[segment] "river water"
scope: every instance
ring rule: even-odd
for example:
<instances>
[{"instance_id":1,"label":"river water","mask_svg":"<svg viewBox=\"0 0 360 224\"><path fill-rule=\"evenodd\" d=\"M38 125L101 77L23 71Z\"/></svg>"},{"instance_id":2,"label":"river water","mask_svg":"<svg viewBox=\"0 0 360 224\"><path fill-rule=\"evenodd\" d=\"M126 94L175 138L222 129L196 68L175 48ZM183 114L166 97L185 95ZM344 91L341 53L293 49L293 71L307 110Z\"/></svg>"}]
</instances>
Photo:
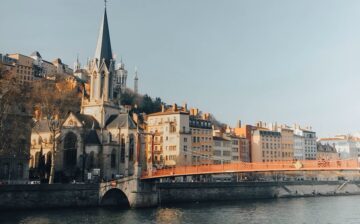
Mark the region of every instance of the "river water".
<instances>
[{"instance_id":1,"label":"river water","mask_svg":"<svg viewBox=\"0 0 360 224\"><path fill-rule=\"evenodd\" d=\"M130 224L137 223L145 224L146 223L174 224L187 223L221 224L224 223L244 223L249 224L256 223L289 223L293 224L298 223L308 223L312 224L323 223L360 223L360 196L339 196L335 197L316 197L306 198L276 199L256 200L236 202L208 203L193 203L147 209L92 208L80 209L57 209L47 210L3 212L0 213L0 224L12 223L33 224L57 224L98 223L108 224L115 223L119 224L126 223Z\"/></svg>"}]
</instances>

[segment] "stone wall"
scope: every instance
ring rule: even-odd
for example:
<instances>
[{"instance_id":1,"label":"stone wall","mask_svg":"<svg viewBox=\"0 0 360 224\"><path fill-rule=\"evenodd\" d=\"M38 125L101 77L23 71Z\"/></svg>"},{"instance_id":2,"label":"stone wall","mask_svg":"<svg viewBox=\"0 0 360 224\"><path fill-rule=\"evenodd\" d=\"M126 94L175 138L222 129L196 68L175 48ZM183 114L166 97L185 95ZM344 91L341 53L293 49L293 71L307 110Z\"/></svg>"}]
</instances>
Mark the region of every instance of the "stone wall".
<instances>
[{"instance_id":1,"label":"stone wall","mask_svg":"<svg viewBox=\"0 0 360 224\"><path fill-rule=\"evenodd\" d=\"M37 185L0 185L0 210L9 209L26 209L47 208L70 207L78 207L97 206L99 201L99 185L71 184L63 185L65 184L58 184L50 185L41 184Z\"/></svg>"},{"instance_id":2,"label":"stone wall","mask_svg":"<svg viewBox=\"0 0 360 224\"><path fill-rule=\"evenodd\" d=\"M254 182L205 183L161 183L157 184L159 204L166 204L182 202L224 201L231 201L251 199L271 198L290 197L318 196L325 195L335 195L360 194L360 187L359 182L331 181L325 181L321 182L315 181L302 181L300 182Z\"/></svg>"}]
</instances>

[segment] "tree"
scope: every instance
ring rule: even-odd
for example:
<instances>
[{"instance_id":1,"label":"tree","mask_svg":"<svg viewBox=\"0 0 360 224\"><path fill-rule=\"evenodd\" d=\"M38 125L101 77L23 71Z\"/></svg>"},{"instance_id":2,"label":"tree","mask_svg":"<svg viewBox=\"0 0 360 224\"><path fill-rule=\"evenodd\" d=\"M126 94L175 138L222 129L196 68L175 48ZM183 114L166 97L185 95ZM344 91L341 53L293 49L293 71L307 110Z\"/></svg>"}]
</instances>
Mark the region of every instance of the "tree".
<instances>
[{"instance_id":1,"label":"tree","mask_svg":"<svg viewBox=\"0 0 360 224\"><path fill-rule=\"evenodd\" d=\"M4 158L6 157L11 158L21 158L25 161L29 155L28 150L30 146L30 138L32 122L30 113L31 109L31 105L29 101L29 87L20 84L17 79L8 72L1 72L0 75L0 156Z\"/></svg>"},{"instance_id":2,"label":"tree","mask_svg":"<svg viewBox=\"0 0 360 224\"><path fill-rule=\"evenodd\" d=\"M33 87L32 96L32 102L36 111L38 111L40 115L40 119L43 118L47 119L49 130L51 131L52 135L51 135L53 143L51 153L51 162L49 180L49 184L54 183L55 169L55 160L57 141L61 131L62 122L70 110L75 112L79 111L81 98L77 88L72 88L65 80L58 76L57 75L55 80L51 80L43 79L38 81L34 83Z\"/></svg>"}]
</instances>

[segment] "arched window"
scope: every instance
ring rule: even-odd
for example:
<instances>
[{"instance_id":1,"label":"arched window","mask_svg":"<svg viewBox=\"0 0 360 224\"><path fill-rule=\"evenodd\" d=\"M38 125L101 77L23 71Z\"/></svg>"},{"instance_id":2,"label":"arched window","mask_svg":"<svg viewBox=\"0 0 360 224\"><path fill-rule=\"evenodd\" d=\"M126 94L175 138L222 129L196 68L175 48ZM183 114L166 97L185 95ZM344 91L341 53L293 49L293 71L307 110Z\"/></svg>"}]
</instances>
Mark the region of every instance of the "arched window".
<instances>
[{"instance_id":1,"label":"arched window","mask_svg":"<svg viewBox=\"0 0 360 224\"><path fill-rule=\"evenodd\" d=\"M46 155L46 166L51 166L52 158L51 152L49 151Z\"/></svg>"},{"instance_id":2,"label":"arched window","mask_svg":"<svg viewBox=\"0 0 360 224\"><path fill-rule=\"evenodd\" d=\"M111 168L115 168L116 166L116 152L114 148L111 153Z\"/></svg>"},{"instance_id":3,"label":"arched window","mask_svg":"<svg viewBox=\"0 0 360 224\"><path fill-rule=\"evenodd\" d=\"M134 159L134 149L135 145L134 140L134 136L132 135L130 135L129 140L129 161L133 161Z\"/></svg>"},{"instance_id":4,"label":"arched window","mask_svg":"<svg viewBox=\"0 0 360 224\"><path fill-rule=\"evenodd\" d=\"M123 135L121 139L121 144L120 144L121 146L120 159L123 164L125 161L125 139Z\"/></svg>"},{"instance_id":5,"label":"arched window","mask_svg":"<svg viewBox=\"0 0 360 224\"><path fill-rule=\"evenodd\" d=\"M34 168L34 156L31 155L30 158L29 164L29 168Z\"/></svg>"},{"instance_id":6,"label":"arched window","mask_svg":"<svg viewBox=\"0 0 360 224\"><path fill-rule=\"evenodd\" d=\"M101 98L104 90L105 78L105 74L103 70L100 77L100 96Z\"/></svg>"},{"instance_id":7,"label":"arched window","mask_svg":"<svg viewBox=\"0 0 360 224\"><path fill-rule=\"evenodd\" d=\"M64 165L67 167L72 167L76 166L77 160L77 146L76 148L77 143L77 139L76 135L72 132L67 133L64 140Z\"/></svg>"},{"instance_id":8,"label":"arched window","mask_svg":"<svg viewBox=\"0 0 360 224\"><path fill-rule=\"evenodd\" d=\"M40 152L36 152L35 155L34 168L37 168L39 165L40 156Z\"/></svg>"}]
</instances>

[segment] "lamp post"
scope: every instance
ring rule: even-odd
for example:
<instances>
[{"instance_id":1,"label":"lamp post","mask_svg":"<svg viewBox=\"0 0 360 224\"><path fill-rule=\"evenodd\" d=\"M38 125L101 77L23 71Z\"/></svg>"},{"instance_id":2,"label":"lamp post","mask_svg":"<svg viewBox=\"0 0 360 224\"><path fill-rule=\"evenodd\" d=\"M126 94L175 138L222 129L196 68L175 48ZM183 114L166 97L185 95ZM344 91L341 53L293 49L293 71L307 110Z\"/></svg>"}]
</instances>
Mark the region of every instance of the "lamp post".
<instances>
[{"instance_id":1,"label":"lamp post","mask_svg":"<svg viewBox=\"0 0 360 224\"><path fill-rule=\"evenodd\" d=\"M61 127L61 123L57 115L55 116L48 117L48 126L51 133L52 133L53 143L51 151L51 164L49 180L49 184L53 184L54 182L55 166L55 162L56 144L56 133L57 135L60 131Z\"/></svg>"}]
</instances>

